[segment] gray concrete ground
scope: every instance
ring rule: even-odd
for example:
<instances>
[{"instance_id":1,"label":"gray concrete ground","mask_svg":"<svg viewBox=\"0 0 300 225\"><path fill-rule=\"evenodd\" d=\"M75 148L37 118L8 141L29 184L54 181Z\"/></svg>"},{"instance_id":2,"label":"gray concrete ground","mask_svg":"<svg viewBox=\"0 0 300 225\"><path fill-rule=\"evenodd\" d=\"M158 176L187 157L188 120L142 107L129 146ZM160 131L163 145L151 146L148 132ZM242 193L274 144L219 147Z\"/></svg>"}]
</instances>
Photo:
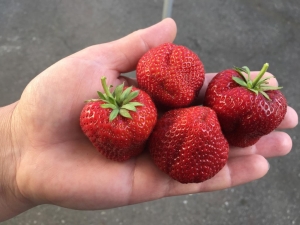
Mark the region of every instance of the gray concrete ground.
<instances>
[{"instance_id":1,"label":"gray concrete ground","mask_svg":"<svg viewBox=\"0 0 300 225\"><path fill-rule=\"evenodd\" d=\"M0 0L0 107L19 99L22 91L29 81L46 68L63 57L91 45L115 40L135 30L149 26L161 20L163 0L114 0L108 1L100 0L80 1L54 0L50 1L28 0ZM186 46L198 53L204 63L207 72L216 72L229 67L247 65L254 70L259 70L264 62L270 62L270 71L277 77L289 104L299 112L300 108L299 93L300 81L299 77L300 65L300 4L298 0L272 0L268 1L250 0L207 1L189 0L175 0L172 17L176 20L178 27L178 34L175 42ZM131 224L200 224L211 225L270 224L275 225L300 224L300 153L299 126L288 132L294 140L291 154L284 157L270 159L271 170L265 177L255 182L218 192L174 197L131 206L102 211L76 211L48 205L39 206L3 223L3 225L32 224L42 224L46 225L57 224L108 224L112 225Z\"/></svg>"}]
</instances>

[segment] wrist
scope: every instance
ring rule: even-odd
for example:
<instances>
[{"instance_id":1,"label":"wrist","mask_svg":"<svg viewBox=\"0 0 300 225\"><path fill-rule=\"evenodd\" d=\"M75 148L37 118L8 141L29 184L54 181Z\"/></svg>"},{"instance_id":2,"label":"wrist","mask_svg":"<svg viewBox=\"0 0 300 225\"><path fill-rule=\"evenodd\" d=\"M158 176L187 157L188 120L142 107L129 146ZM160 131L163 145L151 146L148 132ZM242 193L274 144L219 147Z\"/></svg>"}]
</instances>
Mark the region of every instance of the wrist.
<instances>
[{"instance_id":1,"label":"wrist","mask_svg":"<svg viewBox=\"0 0 300 225\"><path fill-rule=\"evenodd\" d=\"M1 167L0 172L0 222L11 218L27 210L32 207L32 203L23 196L22 196L21 192L18 187L18 184L16 178L19 163L21 159L20 149L16 143L15 127L13 123L14 119L14 110L18 103L15 103L8 106L0 108L0 163Z\"/></svg>"}]
</instances>

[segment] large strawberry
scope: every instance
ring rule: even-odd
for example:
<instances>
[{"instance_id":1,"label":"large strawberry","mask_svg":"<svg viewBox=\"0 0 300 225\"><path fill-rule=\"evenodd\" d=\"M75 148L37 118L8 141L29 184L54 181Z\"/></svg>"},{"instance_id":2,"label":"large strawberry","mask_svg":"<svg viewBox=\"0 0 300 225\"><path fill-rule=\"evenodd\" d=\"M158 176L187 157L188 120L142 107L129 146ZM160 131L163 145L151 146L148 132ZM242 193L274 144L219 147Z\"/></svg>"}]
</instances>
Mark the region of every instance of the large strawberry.
<instances>
[{"instance_id":1,"label":"large strawberry","mask_svg":"<svg viewBox=\"0 0 300 225\"><path fill-rule=\"evenodd\" d=\"M170 43L166 43L150 50L142 56L138 63L136 71L137 81L140 88L146 91L157 105L169 108L176 108L189 106L193 103L199 92L204 82L205 73L203 65L198 56L188 48Z\"/></svg>"},{"instance_id":2,"label":"large strawberry","mask_svg":"<svg viewBox=\"0 0 300 225\"><path fill-rule=\"evenodd\" d=\"M157 121L157 111L155 106L149 95L143 91L133 87L124 87L124 84L117 86L112 94L106 84L106 79L104 76L101 80L105 93L98 92L99 98L88 101L81 113L80 120L80 124L83 131L98 151L111 160L120 161L126 160L141 153L149 136Z\"/></svg>"},{"instance_id":3,"label":"large strawberry","mask_svg":"<svg viewBox=\"0 0 300 225\"><path fill-rule=\"evenodd\" d=\"M149 150L155 164L163 171L176 180L182 183L195 183L202 182L211 178L221 170L227 162L229 149L229 144L223 135L215 112L210 108L202 106L193 106L193 107L174 109L167 112L159 119L149 139Z\"/></svg>"},{"instance_id":4,"label":"large strawberry","mask_svg":"<svg viewBox=\"0 0 300 225\"><path fill-rule=\"evenodd\" d=\"M204 105L211 107L216 112L224 134L230 144L239 147L246 147L255 144L262 136L267 134L276 129L283 119L286 113L287 107L286 99L278 89L281 87L273 87L268 85L268 80L271 78L263 76L267 70L269 65L266 63L263 67L258 76L253 81L250 77L250 71L248 67L229 69L221 72L216 75L209 84L205 96Z\"/></svg>"}]
</instances>

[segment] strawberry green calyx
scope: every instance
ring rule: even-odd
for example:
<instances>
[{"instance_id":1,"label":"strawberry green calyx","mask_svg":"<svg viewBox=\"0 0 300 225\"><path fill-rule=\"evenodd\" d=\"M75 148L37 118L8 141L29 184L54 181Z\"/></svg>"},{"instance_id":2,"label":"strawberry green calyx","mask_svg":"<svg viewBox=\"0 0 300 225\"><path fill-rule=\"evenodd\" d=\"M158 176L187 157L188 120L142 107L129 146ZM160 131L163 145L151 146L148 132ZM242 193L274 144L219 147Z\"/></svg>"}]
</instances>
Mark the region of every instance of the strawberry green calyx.
<instances>
[{"instance_id":1,"label":"strawberry green calyx","mask_svg":"<svg viewBox=\"0 0 300 225\"><path fill-rule=\"evenodd\" d=\"M104 93L98 92L100 91L97 92L100 100L104 101L106 103L101 104L102 109L103 108L108 108L112 109L112 113L111 111L109 118L109 122L116 118L119 114L124 117L127 118L132 119L131 115L130 115L129 111L136 111L136 107L138 106L142 106L144 105L139 102L131 101L138 96L139 92L138 90L134 91L131 92L132 88L132 86L129 87L124 90L124 84L123 82L120 86L119 84L111 94L110 90L109 90L112 86L108 87L106 83L106 77L102 77L101 80L102 85L104 92Z\"/></svg>"},{"instance_id":2,"label":"strawberry green calyx","mask_svg":"<svg viewBox=\"0 0 300 225\"><path fill-rule=\"evenodd\" d=\"M260 93L267 99L270 100L270 99L266 91L273 90L278 90L282 88L283 87L278 87L267 85L269 84L268 80L273 77L272 76L266 77L263 78L263 76L267 70L270 64L266 63L265 63L262 68L257 77L253 80L251 80L250 75L250 70L249 68L245 66L241 68L235 67L234 66L234 70L238 72L242 77L244 79L242 79L238 77L234 77L232 78L235 82L253 92L257 94Z\"/></svg>"}]
</instances>

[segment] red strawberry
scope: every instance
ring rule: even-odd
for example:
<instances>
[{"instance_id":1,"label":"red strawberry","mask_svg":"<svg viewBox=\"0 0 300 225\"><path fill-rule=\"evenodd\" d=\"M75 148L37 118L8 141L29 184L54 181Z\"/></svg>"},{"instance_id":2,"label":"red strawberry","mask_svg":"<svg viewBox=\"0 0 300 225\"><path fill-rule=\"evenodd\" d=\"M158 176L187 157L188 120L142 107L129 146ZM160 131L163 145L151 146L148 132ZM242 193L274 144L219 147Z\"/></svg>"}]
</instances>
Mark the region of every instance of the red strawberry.
<instances>
[{"instance_id":1,"label":"red strawberry","mask_svg":"<svg viewBox=\"0 0 300 225\"><path fill-rule=\"evenodd\" d=\"M157 119L157 111L153 102L148 94L134 87L128 87L124 88L124 84L117 86L113 93L110 93L109 89L106 84L106 79L104 76L101 80L105 93L98 92L99 98L91 100L85 105L81 113L80 120L80 124L83 131L92 143L103 155L112 160L119 161L123 161L137 155L143 151L145 143L156 123Z\"/></svg>"},{"instance_id":2,"label":"red strawberry","mask_svg":"<svg viewBox=\"0 0 300 225\"><path fill-rule=\"evenodd\" d=\"M191 105L197 96L204 82L205 71L202 63L196 54L189 49L183 46L179 46L171 43L166 43L150 50L139 60L136 71L137 80L139 87L148 93L156 104L169 108L173 108L186 107Z\"/></svg>"},{"instance_id":3,"label":"red strawberry","mask_svg":"<svg viewBox=\"0 0 300 225\"><path fill-rule=\"evenodd\" d=\"M224 134L230 144L239 147L246 147L255 144L262 136L267 134L276 129L283 119L286 113L287 107L286 100L282 93L277 89L281 88L268 86L268 78L261 78L268 69L268 64L266 63L255 80L250 80L250 71L248 67L229 69L218 73L212 80L208 86L205 96L204 105L212 108L216 112Z\"/></svg>"},{"instance_id":4,"label":"red strawberry","mask_svg":"<svg viewBox=\"0 0 300 225\"><path fill-rule=\"evenodd\" d=\"M174 109L167 112L159 119L149 139L149 150L155 164L163 171L169 175L174 179L182 183L195 183L202 182L212 177L216 174L223 168L227 161L229 149L228 143L221 132L221 128L217 119L215 112L210 108L201 106L192 106L194 107Z\"/></svg>"}]
</instances>

